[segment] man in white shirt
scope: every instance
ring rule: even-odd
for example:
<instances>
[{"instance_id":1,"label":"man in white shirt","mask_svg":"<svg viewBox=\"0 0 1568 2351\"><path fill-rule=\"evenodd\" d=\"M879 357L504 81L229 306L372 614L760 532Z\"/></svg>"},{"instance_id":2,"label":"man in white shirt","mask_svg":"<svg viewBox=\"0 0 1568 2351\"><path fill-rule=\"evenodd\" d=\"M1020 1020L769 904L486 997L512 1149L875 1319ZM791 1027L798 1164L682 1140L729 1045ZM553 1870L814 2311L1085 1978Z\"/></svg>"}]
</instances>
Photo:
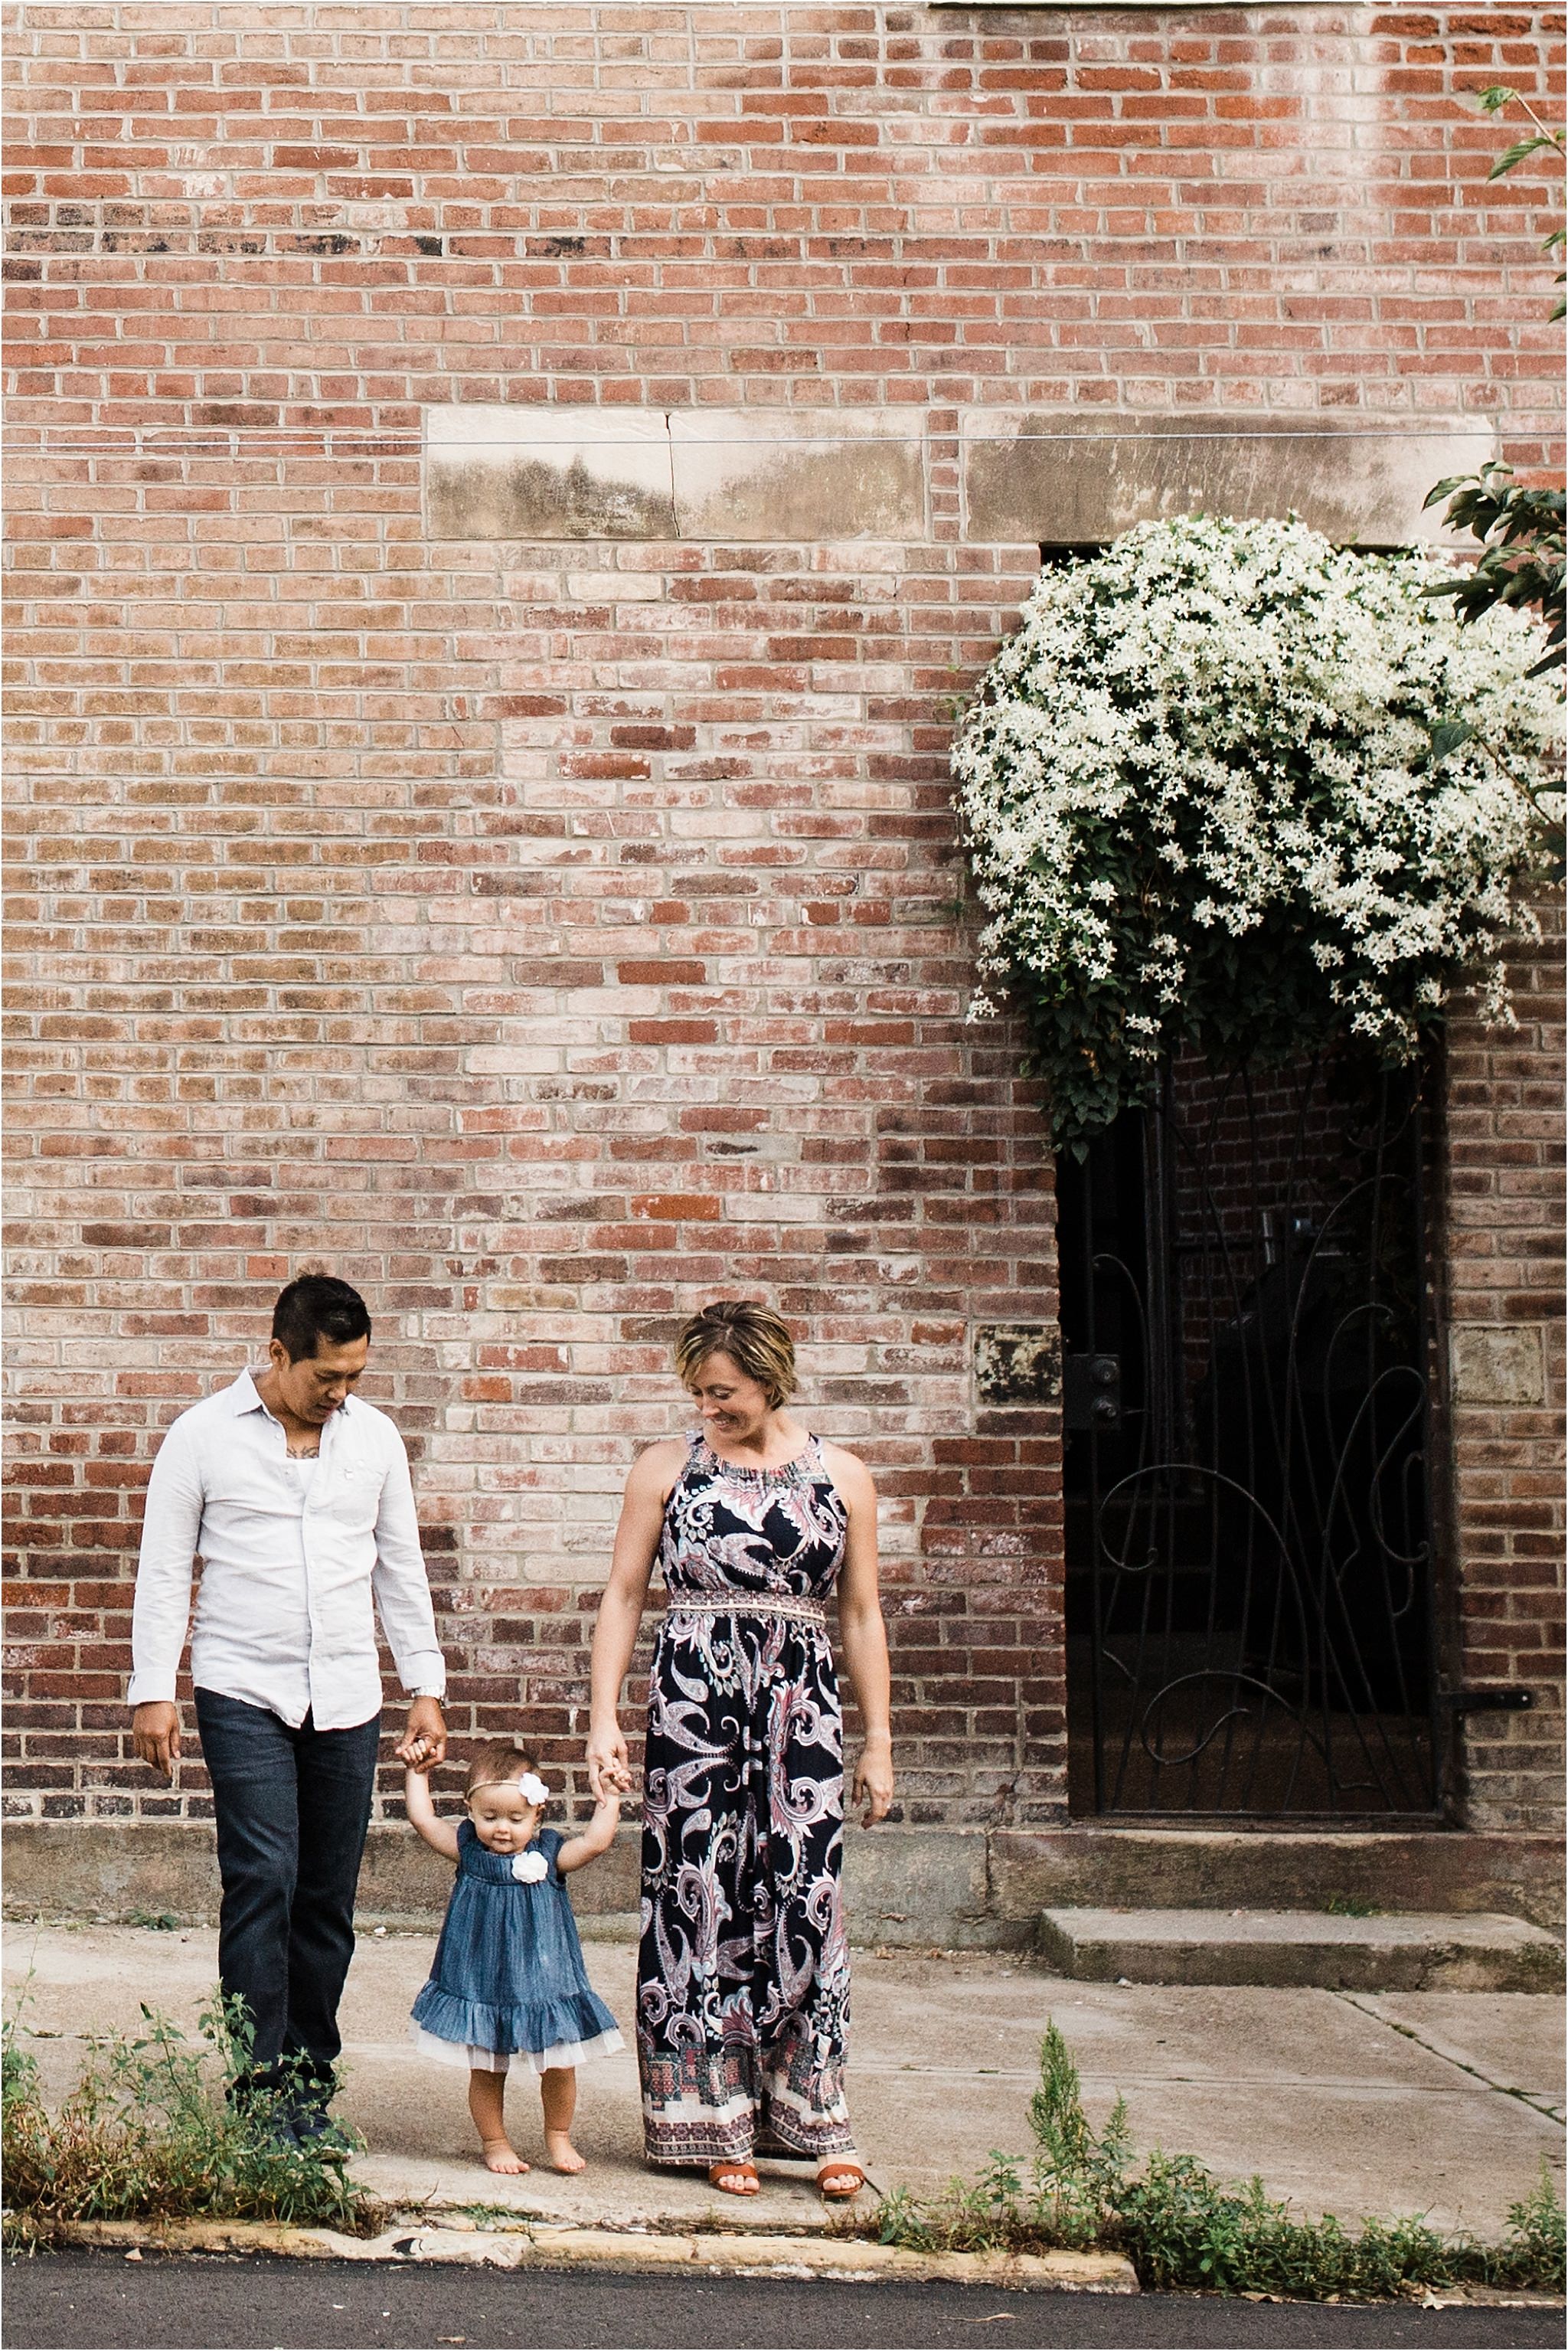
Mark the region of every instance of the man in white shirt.
<instances>
[{"instance_id":1,"label":"man in white shirt","mask_svg":"<svg viewBox=\"0 0 1568 2351\"><path fill-rule=\"evenodd\" d=\"M166 1433L150 1479L133 1610L131 1703L135 1755L170 1778L182 1751L175 1681L189 1615L194 1557L204 1563L190 1646L197 1727L213 1792L222 1887L218 1961L223 1990L246 2001L255 2033L245 2086L287 2092L287 2128L301 2137L324 2129L340 2044L336 2014L353 1948L352 1910L374 1787L382 1695L373 1614L376 1608L412 1708L396 1753L404 1762L444 1758L444 1677L403 1442L389 1418L352 1393L368 1358L371 1322L361 1297L344 1281L308 1274L287 1285L275 1305L267 1366L185 1411Z\"/></svg>"}]
</instances>

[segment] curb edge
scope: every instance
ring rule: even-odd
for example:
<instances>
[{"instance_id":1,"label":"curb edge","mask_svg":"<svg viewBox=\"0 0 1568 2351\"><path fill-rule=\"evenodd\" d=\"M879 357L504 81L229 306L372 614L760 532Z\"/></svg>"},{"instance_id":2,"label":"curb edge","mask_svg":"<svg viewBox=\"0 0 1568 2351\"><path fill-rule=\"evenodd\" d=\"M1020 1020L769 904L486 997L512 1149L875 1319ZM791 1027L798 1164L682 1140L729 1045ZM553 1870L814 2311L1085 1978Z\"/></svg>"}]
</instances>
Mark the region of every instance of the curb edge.
<instances>
[{"instance_id":1,"label":"curb edge","mask_svg":"<svg viewBox=\"0 0 1568 2351\"><path fill-rule=\"evenodd\" d=\"M854 2240L779 2235L664 2235L599 2229L538 2226L464 2231L407 2223L363 2240L332 2231L255 2221L99 2221L63 2223L47 2239L51 2245L171 2252L263 2252L288 2258L519 2268L592 2268L633 2273L695 2267L715 2275L831 2279L837 2283L947 2282L998 2287L1134 2295L1140 2289L1130 2262L1117 2253L1055 2252L1040 2255L994 2253L925 2253Z\"/></svg>"}]
</instances>

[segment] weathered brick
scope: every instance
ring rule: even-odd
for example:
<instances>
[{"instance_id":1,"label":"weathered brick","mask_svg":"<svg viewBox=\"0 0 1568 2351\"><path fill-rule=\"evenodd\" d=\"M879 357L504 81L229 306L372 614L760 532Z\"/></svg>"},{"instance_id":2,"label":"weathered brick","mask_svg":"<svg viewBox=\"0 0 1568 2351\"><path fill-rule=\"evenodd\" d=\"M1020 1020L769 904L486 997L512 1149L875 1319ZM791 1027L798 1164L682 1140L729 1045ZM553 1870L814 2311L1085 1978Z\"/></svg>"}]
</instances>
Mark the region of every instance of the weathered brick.
<instances>
[{"instance_id":1,"label":"weathered brick","mask_svg":"<svg viewBox=\"0 0 1568 2351\"><path fill-rule=\"evenodd\" d=\"M1468 1716L1460 1734L1465 1816L1478 1826L1550 1829L1561 1824L1564 1527L1563 1420L1564 1368L1560 1313L1563 1281L1563 1128L1560 1061L1550 1047L1523 1051L1521 1037L1500 1036L1461 1016L1448 1026L1448 1061L1464 1074L1466 1108L1449 1117L1444 1186L1447 1300L1456 1322L1531 1330L1544 1349L1545 1402L1459 1395L1437 1426L1449 1489L1448 1577L1458 1585L1458 1643L1449 1671L1461 1687L1521 1686L1531 1689L1535 1710L1519 1717ZM1544 1092L1524 1162L1534 1181L1476 1193L1465 1179L1465 1165L1497 1168L1516 1123L1510 1080L1539 1068ZM1563 925L1552 908L1542 946L1520 955L1510 969L1517 998L1526 1008L1556 990L1562 968ZM1517 1286L1527 1259L1541 1270L1542 1290L1522 1292Z\"/></svg>"},{"instance_id":2,"label":"weathered brick","mask_svg":"<svg viewBox=\"0 0 1568 2351\"><path fill-rule=\"evenodd\" d=\"M125 1763L120 1677L142 1484L162 1428L261 1343L271 1291L303 1262L325 1260L365 1288L379 1324L372 1381L412 1439L461 1730L531 1722L578 1792L588 1629L626 1464L649 1435L684 1423L666 1354L679 1315L716 1293L770 1294L801 1327L808 1418L863 1452L881 1479L899 1735L913 1819L1051 1821L1066 1807L1060 1440L1051 1415L973 1417L967 1348L976 1320L1055 1315L1051 1158L1015 1031L965 1025L976 930L959 898L944 761L951 707L1016 621L1037 550L966 543L957 458L961 409L1203 419L1492 416L1515 462L1542 463L1558 415L1532 172L1486 183L1499 136L1466 95L1491 80L1543 89L1552 12L1451 5L1314 17L1310 44L1286 11L1076 21L716 0L652 13L508 3L280 11L260 0L122 9L12 6L12 891L13 1240L20 1283L12 1521L20 1567L11 1809L211 1816L197 1762L170 1797ZM709 410L908 407L928 433L929 536L912 545L461 544L427 538L418 465L423 409L456 402ZM1558 976L1542 957L1521 966L1517 1036L1456 1029L1446 1212L1450 1311L1482 1322L1544 1321L1558 1213ZM1548 1409L1465 1406L1453 1420L1464 1676L1535 1678L1562 1548L1550 1489L1563 1367L1552 1355ZM1476 1818L1545 1818L1544 1718L1466 1732Z\"/></svg>"}]
</instances>

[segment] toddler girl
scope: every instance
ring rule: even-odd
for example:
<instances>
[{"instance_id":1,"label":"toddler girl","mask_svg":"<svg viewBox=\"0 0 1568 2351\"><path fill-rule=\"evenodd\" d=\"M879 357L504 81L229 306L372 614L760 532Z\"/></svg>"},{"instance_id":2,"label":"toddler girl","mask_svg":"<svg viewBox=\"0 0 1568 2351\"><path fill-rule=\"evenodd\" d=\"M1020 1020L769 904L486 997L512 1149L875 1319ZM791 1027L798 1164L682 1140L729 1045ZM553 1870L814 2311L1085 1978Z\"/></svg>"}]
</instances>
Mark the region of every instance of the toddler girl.
<instances>
[{"instance_id":1,"label":"toddler girl","mask_svg":"<svg viewBox=\"0 0 1568 2351\"><path fill-rule=\"evenodd\" d=\"M528 1754L509 1740L481 1746L470 1764L464 1793L469 1816L455 1827L436 1818L425 1773L429 1765L418 1750L404 1776L408 1817L425 1842L458 1866L430 1977L413 2006L413 2038L423 2053L470 2068L469 2104L488 2169L507 2175L529 2169L507 2139L503 2091L508 2071L530 2069L540 2075L547 2152L557 2171L575 2174L585 2168L569 2136L576 2101L575 2067L582 2058L622 2047L613 2017L590 1987L563 1876L607 1851L615 1835L621 1799L612 1792L599 1801L587 1831L570 1839L538 1824L549 1792Z\"/></svg>"}]
</instances>

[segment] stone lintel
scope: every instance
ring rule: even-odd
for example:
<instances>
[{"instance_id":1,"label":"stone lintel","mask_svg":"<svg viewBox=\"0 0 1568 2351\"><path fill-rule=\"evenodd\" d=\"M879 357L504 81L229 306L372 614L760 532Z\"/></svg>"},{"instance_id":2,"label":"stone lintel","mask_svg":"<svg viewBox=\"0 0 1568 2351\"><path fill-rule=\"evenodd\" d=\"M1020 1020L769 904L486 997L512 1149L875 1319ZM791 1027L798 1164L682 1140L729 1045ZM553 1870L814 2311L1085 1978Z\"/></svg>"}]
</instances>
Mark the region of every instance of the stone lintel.
<instances>
[{"instance_id":1,"label":"stone lintel","mask_svg":"<svg viewBox=\"0 0 1568 2351\"><path fill-rule=\"evenodd\" d=\"M923 541L927 535L924 417L911 407L814 411L699 409L687 411L540 404L434 406L427 413L425 450L427 519L432 537L472 540L644 540L652 538L817 544L855 538Z\"/></svg>"},{"instance_id":2,"label":"stone lintel","mask_svg":"<svg viewBox=\"0 0 1568 2351\"><path fill-rule=\"evenodd\" d=\"M670 416L676 509L681 536L697 540L764 541L817 544L856 538L924 541L927 535L924 421L920 410L904 406L846 411L675 411Z\"/></svg>"},{"instance_id":3,"label":"stone lintel","mask_svg":"<svg viewBox=\"0 0 1568 2351\"><path fill-rule=\"evenodd\" d=\"M1362 413L1338 421L1314 414L1284 418L1211 417L1187 423L1166 413L1075 421L1051 412L991 408L968 408L960 420L966 538L974 542L1069 544L1107 543L1139 522L1201 512L1244 517L1281 517L1292 511L1337 543L1370 546L1474 544L1444 532L1440 509L1423 512L1423 500L1438 479L1471 472L1499 451L1493 426L1458 415L1400 419Z\"/></svg>"},{"instance_id":4,"label":"stone lintel","mask_svg":"<svg viewBox=\"0 0 1568 2351\"><path fill-rule=\"evenodd\" d=\"M432 538L462 540L643 540L677 537L665 413L644 408L532 403L432 406L425 413L425 485L428 529Z\"/></svg>"}]
</instances>

